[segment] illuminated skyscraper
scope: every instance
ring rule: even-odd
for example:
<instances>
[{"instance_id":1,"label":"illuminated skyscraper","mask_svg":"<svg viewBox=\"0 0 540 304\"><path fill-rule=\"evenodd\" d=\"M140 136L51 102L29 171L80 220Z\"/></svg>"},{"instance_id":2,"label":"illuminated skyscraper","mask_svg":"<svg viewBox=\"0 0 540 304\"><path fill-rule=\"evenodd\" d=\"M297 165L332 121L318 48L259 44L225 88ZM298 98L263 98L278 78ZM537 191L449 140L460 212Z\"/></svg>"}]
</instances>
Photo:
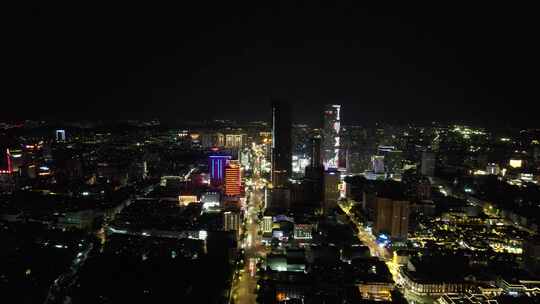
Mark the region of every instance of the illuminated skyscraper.
<instances>
[{"instance_id":1,"label":"illuminated skyscraper","mask_svg":"<svg viewBox=\"0 0 540 304\"><path fill-rule=\"evenodd\" d=\"M290 105L282 101L273 101L272 106L272 177L271 175L273 187L284 187L287 183L291 175L292 169L292 161L291 116Z\"/></svg>"},{"instance_id":2,"label":"illuminated skyscraper","mask_svg":"<svg viewBox=\"0 0 540 304\"><path fill-rule=\"evenodd\" d=\"M240 166L239 161L235 160L231 160L225 168L225 195L230 196L235 196L241 194L241 183Z\"/></svg>"},{"instance_id":3,"label":"illuminated skyscraper","mask_svg":"<svg viewBox=\"0 0 540 304\"><path fill-rule=\"evenodd\" d=\"M212 185L219 185L223 184L224 179L225 175L225 168L228 162L231 158L231 156L225 155L209 155L209 167L211 182Z\"/></svg>"},{"instance_id":4,"label":"illuminated skyscraper","mask_svg":"<svg viewBox=\"0 0 540 304\"><path fill-rule=\"evenodd\" d=\"M58 142L62 142L66 140L66 134L65 130L56 130L55 135L56 133L56 141Z\"/></svg>"},{"instance_id":5,"label":"illuminated skyscraper","mask_svg":"<svg viewBox=\"0 0 540 304\"><path fill-rule=\"evenodd\" d=\"M339 167L340 143L340 105L326 105L324 113L323 132L323 164L326 169L335 169Z\"/></svg>"}]
</instances>

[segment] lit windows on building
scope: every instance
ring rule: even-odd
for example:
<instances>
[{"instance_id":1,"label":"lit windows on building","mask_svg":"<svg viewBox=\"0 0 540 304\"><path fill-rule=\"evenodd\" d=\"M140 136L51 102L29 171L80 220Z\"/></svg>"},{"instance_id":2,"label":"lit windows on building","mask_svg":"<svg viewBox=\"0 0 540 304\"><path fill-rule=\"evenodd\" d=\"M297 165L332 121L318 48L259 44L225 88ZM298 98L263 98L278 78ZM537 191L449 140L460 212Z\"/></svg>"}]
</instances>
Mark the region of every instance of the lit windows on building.
<instances>
[{"instance_id":1,"label":"lit windows on building","mask_svg":"<svg viewBox=\"0 0 540 304\"><path fill-rule=\"evenodd\" d=\"M223 213L223 227L224 231L236 231L237 236L240 232L240 213L231 211L227 211Z\"/></svg>"},{"instance_id":2,"label":"lit windows on building","mask_svg":"<svg viewBox=\"0 0 540 304\"><path fill-rule=\"evenodd\" d=\"M245 140L246 134L226 134L225 137L225 147L228 148L239 148L243 147Z\"/></svg>"},{"instance_id":3,"label":"lit windows on building","mask_svg":"<svg viewBox=\"0 0 540 304\"><path fill-rule=\"evenodd\" d=\"M55 135L56 141L58 142L62 142L66 141L66 134L65 130L56 130Z\"/></svg>"},{"instance_id":4,"label":"lit windows on building","mask_svg":"<svg viewBox=\"0 0 540 304\"><path fill-rule=\"evenodd\" d=\"M310 165L311 161L309 157L301 155L293 155L292 158L292 169L293 173L299 174L303 174L305 172L305 168Z\"/></svg>"},{"instance_id":5,"label":"lit windows on building","mask_svg":"<svg viewBox=\"0 0 540 304\"><path fill-rule=\"evenodd\" d=\"M231 159L231 156L225 155L209 155L209 163L210 177L212 185L218 185L222 184L225 176L225 169L229 160Z\"/></svg>"},{"instance_id":6,"label":"lit windows on building","mask_svg":"<svg viewBox=\"0 0 540 304\"><path fill-rule=\"evenodd\" d=\"M295 224L294 227L294 237L295 239L304 240L308 240L312 239L312 234L313 226L310 224Z\"/></svg>"},{"instance_id":7,"label":"lit windows on building","mask_svg":"<svg viewBox=\"0 0 540 304\"><path fill-rule=\"evenodd\" d=\"M263 233L270 233L272 232L273 220L271 216L264 216L263 219L262 223Z\"/></svg>"},{"instance_id":8,"label":"lit windows on building","mask_svg":"<svg viewBox=\"0 0 540 304\"><path fill-rule=\"evenodd\" d=\"M324 112L323 135L323 164L326 169L332 168L334 169L339 167L339 158L341 145L340 140L340 105L327 105Z\"/></svg>"},{"instance_id":9,"label":"lit windows on building","mask_svg":"<svg viewBox=\"0 0 540 304\"><path fill-rule=\"evenodd\" d=\"M186 206L190 204L191 203L198 203L199 201L196 195L180 195L179 198L179 205L184 206Z\"/></svg>"},{"instance_id":10,"label":"lit windows on building","mask_svg":"<svg viewBox=\"0 0 540 304\"><path fill-rule=\"evenodd\" d=\"M239 161L234 160L229 162L225 169L225 195L230 196L236 196L241 194L241 177L240 166Z\"/></svg>"},{"instance_id":11,"label":"lit windows on building","mask_svg":"<svg viewBox=\"0 0 540 304\"><path fill-rule=\"evenodd\" d=\"M515 168L521 168L523 164L523 161L520 159L510 159L509 163L510 167Z\"/></svg>"}]
</instances>

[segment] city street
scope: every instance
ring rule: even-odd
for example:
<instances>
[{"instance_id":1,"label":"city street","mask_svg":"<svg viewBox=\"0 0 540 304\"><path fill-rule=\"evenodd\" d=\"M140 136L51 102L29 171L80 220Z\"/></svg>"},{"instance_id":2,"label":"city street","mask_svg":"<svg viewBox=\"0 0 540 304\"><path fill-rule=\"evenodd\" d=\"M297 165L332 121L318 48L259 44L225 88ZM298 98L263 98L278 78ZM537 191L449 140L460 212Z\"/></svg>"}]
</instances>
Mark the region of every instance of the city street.
<instances>
[{"instance_id":1,"label":"city street","mask_svg":"<svg viewBox=\"0 0 540 304\"><path fill-rule=\"evenodd\" d=\"M364 226L353 218L350 214L350 208L345 208L340 205L342 209L349 217L352 223L358 228L358 232L357 236L362 243L369 248L371 255L376 257L385 262L391 274L393 279L396 283L400 281L399 276L399 266L393 260L390 251L376 243L375 237L368 231L366 230Z\"/></svg>"},{"instance_id":2,"label":"city street","mask_svg":"<svg viewBox=\"0 0 540 304\"><path fill-rule=\"evenodd\" d=\"M357 234L360 241L369 248L371 255L376 257L385 262L390 272L395 283L400 282L400 266L394 262L392 255L389 250L384 247L378 245L373 235L368 231L367 231L363 225L351 217L349 208L340 205L343 211L348 215L350 220L357 226L359 232ZM433 302L432 298L423 296L419 296L413 293L406 289L400 288L406 300L411 304L424 304Z\"/></svg>"},{"instance_id":3,"label":"city street","mask_svg":"<svg viewBox=\"0 0 540 304\"><path fill-rule=\"evenodd\" d=\"M49 289L47 296L44 303L46 304L51 303L55 303L63 301L64 292L76 282L78 270L83 266L87 259L94 246L92 243L89 243L87 248L83 251L78 254L76 259L74 259L72 264L68 271L60 275L54 282Z\"/></svg>"},{"instance_id":4,"label":"city street","mask_svg":"<svg viewBox=\"0 0 540 304\"><path fill-rule=\"evenodd\" d=\"M389 251L385 248L378 245L375 240L374 236L366 230L364 226L353 218L350 214L349 208L345 208L342 206L340 206L343 211L348 215L351 222L355 224L358 229L358 237L361 242L368 247L372 256L375 256L386 262L390 261L392 257Z\"/></svg>"},{"instance_id":5,"label":"city street","mask_svg":"<svg viewBox=\"0 0 540 304\"><path fill-rule=\"evenodd\" d=\"M261 237L258 233L259 228L257 215L262 204L263 195L261 190L254 189L251 193L246 213L246 236L242 244L245 251L245 264L243 268L239 270L239 274L235 276L232 289L232 303L247 304L255 303L256 299L257 278L256 275L258 258L264 256L265 250L261 242Z\"/></svg>"}]
</instances>

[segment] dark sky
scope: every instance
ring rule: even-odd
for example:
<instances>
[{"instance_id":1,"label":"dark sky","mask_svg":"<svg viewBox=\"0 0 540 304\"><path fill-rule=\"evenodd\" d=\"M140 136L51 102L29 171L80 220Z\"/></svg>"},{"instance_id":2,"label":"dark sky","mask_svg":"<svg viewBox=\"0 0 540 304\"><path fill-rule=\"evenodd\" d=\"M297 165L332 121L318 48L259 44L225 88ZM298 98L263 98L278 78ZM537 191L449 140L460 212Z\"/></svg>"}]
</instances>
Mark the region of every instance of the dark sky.
<instances>
[{"instance_id":1,"label":"dark sky","mask_svg":"<svg viewBox=\"0 0 540 304\"><path fill-rule=\"evenodd\" d=\"M296 2L290 0L279 6L273 1L264 2L274 6L246 5L236 1L222 1L218 6L211 1L192 1L200 4L166 7L91 5L63 6L46 3L25 10L12 25L3 48L9 50L4 59L5 88L3 102L9 105L7 111L1 111L1 119L49 118L70 120L81 119L158 118L174 121L220 118L251 120L268 118L270 97L284 98L293 102L295 121L312 123L320 120L322 105L326 103L342 103L345 123L447 120L480 123L500 123L531 124L537 121L532 109L540 100L535 86L538 82L538 23L531 7L460 6L453 2L443 6L395 6L389 1L378 7L357 7L348 2L325 6L316 1Z\"/></svg>"}]
</instances>

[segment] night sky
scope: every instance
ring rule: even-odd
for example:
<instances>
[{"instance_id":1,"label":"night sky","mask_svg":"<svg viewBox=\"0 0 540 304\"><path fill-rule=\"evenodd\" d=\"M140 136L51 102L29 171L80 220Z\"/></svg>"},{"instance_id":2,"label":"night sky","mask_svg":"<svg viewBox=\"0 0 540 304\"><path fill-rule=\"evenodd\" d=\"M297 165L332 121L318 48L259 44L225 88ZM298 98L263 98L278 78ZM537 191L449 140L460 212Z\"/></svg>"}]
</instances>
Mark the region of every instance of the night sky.
<instances>
[{"instance_id":1,"label":"night sky","mask_svg":"<svg viewBox=\"0 0 540 304\"><path fill-rule=\"evenodd\" d=\"M533 108L540 100L534 87L538 82L538 24L531 8L524 7L514 8L490 6L459 6L449 1L446 6L395 6L389 1L378 7L358 7L348 3L326 6L314 1L298 2L286 1L280 6L255 7L234 1L222 1L217 5L210 1L195 1L200 5L165 7L90 5L65 6L46 3L24 10L8 30L3 45L8 54L3 56L4 91L3 104L8 104L8 110L1 111L0 119L104 119L157 118L169 121L227 118L243 120L260 120L269 118L269 99L275 97L290 100L293 105L295 121L313 123L320 122L322 104L339 103L343 105L345 123L429 121L434 120L497 124L534 124L538 121L531 114Z\"/></svg>"}]
</instances>

